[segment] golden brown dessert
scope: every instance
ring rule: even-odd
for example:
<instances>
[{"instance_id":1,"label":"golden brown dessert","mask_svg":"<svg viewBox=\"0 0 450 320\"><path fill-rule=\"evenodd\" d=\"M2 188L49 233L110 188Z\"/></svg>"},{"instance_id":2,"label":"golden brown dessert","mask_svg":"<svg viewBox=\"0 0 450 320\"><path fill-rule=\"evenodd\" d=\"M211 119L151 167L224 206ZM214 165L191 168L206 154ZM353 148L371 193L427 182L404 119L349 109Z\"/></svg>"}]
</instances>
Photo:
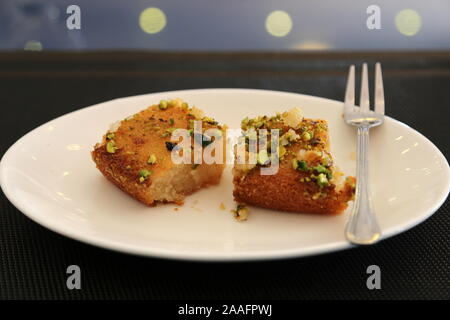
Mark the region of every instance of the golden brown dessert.
<instances>
[{"instance_id":1,"label":"golden brown dessert","mask_svg":"<svg viewBox=\"0 0 450 320\"><path fill-rule=\"evenodd\" d=\"M204 163L194 164L193 150L196 142L201 144L201 150L216 139L214 137L205 142L201 132L214 128L225 137L225 127L221 126L213 119L204 116L202 111L194 107L190 107L179 99L168 101L161 101L159 105L154 105L116 124L104 135L101 143L96 144L92 153L92 157L98 168L106 178L128 194L147 205L152 206L160 202L170 202L181 204L186 196L203 187L219 183L224 167L224 162L209 164ZM177 129L187 129L189 139L192 143L189 149L177 150L179 146L176 142L171 141L171 134ZM176 164L172 160L171 153L174 149L182 155L188 154L192 162ZM201 121L202 128L199 134L194 134L194 121ZM200 136L200 142L196 141L195 137Z\"/></svg>"},{"instance_id":2,"label":"golden brown dessert","mask_svg":"<svg viewBox=\"0 0 450 320\"><path fill-rule=\"evenodd\" d=\"M267 135L269 143L257 148L257 164L237 163L238 156L235 157L235 165L233 170L234 196L236 202L272 209L306 213L333 214L340 213L347 208L347 202L353 199L355 188L355 177L349 177L342 179L343 174L335 167L330 151L329 144L328 128L325 120L304 119L300 109L296 108L287 112L271 117L264 116L253 119L243 119L241 127L245 138L241 142L245 144L246 159L250 158L248 133L254 128L259 133L258 129L279 129L278 150L270 151L271 134ZM261 175L262 168L270 166L277 156L279 163L278 173L271 175Z\"/></svg>"}]
</instances>

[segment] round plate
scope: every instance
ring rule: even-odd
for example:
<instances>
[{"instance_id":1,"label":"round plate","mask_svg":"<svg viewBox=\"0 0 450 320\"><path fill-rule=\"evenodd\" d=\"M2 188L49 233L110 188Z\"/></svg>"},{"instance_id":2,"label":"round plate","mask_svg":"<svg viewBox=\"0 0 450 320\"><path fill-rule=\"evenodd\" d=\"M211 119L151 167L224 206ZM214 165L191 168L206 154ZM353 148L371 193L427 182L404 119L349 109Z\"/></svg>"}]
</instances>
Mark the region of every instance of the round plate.
<instances>
[{"instance_id":1,"label":"round plate","mask_svg":"<svg viewBox=\"0 0 450 320\"><path fill-rule=\"evenodd\" d=\"M342 215L330 216L288 213L251 207L248 221L236 222L229 210L233 208L231 168L227 168L219 185L202 190L188 197L184 205L177 210L170 204L149 208L119 190L102 176L91 159L90 152L111 124L164 99L180 97L231 128L239 128L241 119L247 116L269 115L295 107L301 107L306 117L326 119L329 123L331 150L337 165L348 175L355 175L355 129L346 125L342 117L342 102L292 93L246 89L203 89L157 93L113 100L76 111L46 123L24 136L7 151L0 164L0 180L2 189L10 201L23 213L38 223L58 233L94 245L124 252L148 256L198 260L244 260L295 257L328 252L350 247L344 236L344 228L349 210ZM422 134L387 116L384 124L371 130L370 151L370 181L375 210L385 238L406 230L423 221L439 208L449 193L450 183L448 163L440 151ZM221 202L227 209L221 209Z\"/></svg>"}]
</instances>

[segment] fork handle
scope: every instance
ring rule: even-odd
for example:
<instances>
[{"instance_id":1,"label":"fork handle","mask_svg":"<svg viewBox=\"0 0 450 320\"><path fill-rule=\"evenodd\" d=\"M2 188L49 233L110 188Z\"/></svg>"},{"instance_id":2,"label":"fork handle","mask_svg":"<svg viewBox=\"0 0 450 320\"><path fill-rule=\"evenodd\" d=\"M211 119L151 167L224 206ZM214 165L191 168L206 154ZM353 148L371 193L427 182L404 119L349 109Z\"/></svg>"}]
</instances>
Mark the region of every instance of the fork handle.
<instances>
[{"instance_id":1,"label":"fork handle","mask_svg":"<svg viewBox=\"0 0 450 320\"><path fill-rule=\"evenodd\" d=\"M362 245L367 244L373 244L380 238L381 232L374 213L372 203L368 182L368 159L369 137L369 126L362 126L357 128L357 155L356 178L356 184L355 201L347 224L345 233L347 240L353 243Z\"/></svg>"}]
</instances>

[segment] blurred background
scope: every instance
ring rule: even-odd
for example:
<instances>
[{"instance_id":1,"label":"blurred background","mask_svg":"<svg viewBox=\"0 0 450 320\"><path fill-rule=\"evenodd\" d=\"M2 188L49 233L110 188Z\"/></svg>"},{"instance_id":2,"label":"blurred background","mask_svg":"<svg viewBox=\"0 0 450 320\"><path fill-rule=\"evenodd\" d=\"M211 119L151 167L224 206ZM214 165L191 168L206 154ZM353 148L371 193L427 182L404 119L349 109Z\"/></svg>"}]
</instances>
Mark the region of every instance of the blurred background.
<instances>
[{"instance_id":1,"label":"blurred background","mask_svg":"<svg viewBox=\"0 0 450 320\"><path fill-rule=\"evenodd\" d=\"M62 50L117 50L134 49L186 51L252 51L263 51L278 50L295 51L396 50L444 50L450 48L450 0L378 0L374 1L354 0L194 0L185 1L167 0L0 0L0 50L29 50L33 51Z\"/></svg>"}]
</instances>

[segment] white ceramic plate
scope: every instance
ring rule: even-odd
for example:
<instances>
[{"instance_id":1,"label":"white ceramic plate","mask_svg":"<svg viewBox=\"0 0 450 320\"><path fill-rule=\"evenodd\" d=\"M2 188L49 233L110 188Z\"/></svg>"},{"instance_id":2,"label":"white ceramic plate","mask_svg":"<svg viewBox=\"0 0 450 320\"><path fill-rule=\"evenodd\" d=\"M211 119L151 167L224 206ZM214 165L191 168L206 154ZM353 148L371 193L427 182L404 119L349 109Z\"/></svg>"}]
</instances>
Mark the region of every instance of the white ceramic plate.
<instances>
[{"instance_id":1,"label":"white ceramic plate","mask_svg":"<svg viewBox=\"0 0 450 320\"><path fill-rule=\"evenodd\" d=\"M344 237L344 227L349 211L341 215L327 216L285 213L251 207L248 222L237 222L229 211L233 207L231 171L228 167L219 185L202 190L187 198L185 205L175 212L175 205L165 205L149 208L134 200L107 181L96 168L90 156L91 149L111 124L163 99L179 97L203 109L210 115L233 128L239 128L241 119L247 116L270 114L299 106L307 117L326 119L329 123L332 153L338 166L347 174L355 174L355 130L344 124L342 117L342 103L321 98L285 92L239 89L205 89L157 93L113 100L76 111L51 121L30 132L13 145L4 156L0 165L0 180L2 189L10 201L23 213L41 225L66 236L98 246L124 252L149 256L199 260L246 260L304 256L338 250L349 247ZM385 124L371 131L370 160L371 187L376 211L384 238L404 231L423 221L439 208L448 195L450 184L449 166L444 156L427 138L409 127L391 118L387 118ZM221 201L225 204L226 210L219 209Z\"/></svg>"}]
</instances>

